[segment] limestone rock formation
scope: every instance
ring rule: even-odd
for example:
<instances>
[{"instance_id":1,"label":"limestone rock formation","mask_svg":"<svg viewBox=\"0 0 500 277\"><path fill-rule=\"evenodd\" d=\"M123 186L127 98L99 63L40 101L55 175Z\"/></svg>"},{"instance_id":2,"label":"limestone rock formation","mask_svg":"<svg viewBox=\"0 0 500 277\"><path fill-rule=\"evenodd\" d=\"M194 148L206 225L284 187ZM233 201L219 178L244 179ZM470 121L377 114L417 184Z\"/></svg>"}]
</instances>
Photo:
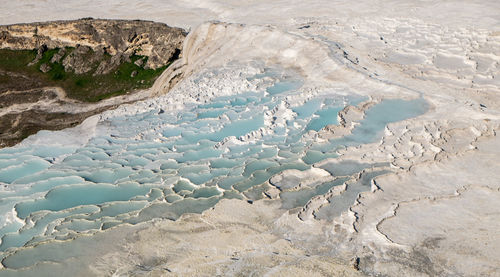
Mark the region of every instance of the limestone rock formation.
<instances>
[{"instance_id":1,"label":"limestone rock formation","mask_svg":"<svg viewBox=\"0 0 500 277\"><path fill-rule=\"evenodd\" d=\"M179 58L186 33L183 29L171 27L165 24L147 21L107 20L87 18L73 21L58 21L0 26L0 99L4 100L0 114L0 148L14 144L42 129L56 130L72 126L81 122L87 117L123 103L127 103L148 97L148 93L130 93L151 87L158 76L175 60ZM100 102L93 105L87 102ZM101 101L108 98L113 98L108 101Z\"/></svg>"},{"instance_id":2,"label":"limestone rock formation","mask_svg":"<svg viewBox=\"0 0 500 277\"><path fill-rule=\"evenodd\" d=\"M112 56L120 55L128 57L134 54L148 57L145 68L157 69L167 64L173 56L178 56L186 33L183 29L166 26L166 24L147 21L107 20L86 18L72 21L57 21L40 23L20 24L4 26L0 26L0 48L6 48L16 50L30 50L42 47L50 49L68 47L75 47L84 54L89 48L95 51L103 52Z\"/></svg>"}]
</instances>

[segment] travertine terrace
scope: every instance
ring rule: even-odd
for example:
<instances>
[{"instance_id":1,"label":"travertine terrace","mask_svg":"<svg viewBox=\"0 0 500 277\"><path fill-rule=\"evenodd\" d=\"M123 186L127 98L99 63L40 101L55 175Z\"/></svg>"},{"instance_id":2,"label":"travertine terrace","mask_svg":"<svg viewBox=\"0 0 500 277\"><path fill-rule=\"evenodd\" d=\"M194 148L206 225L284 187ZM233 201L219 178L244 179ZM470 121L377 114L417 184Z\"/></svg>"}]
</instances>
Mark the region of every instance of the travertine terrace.
<instances>
[{"instance_id":1,"label":"travertine terrace","mask_svg":"<svg viewBox=\"0 0 500 277\"><path fill-rule=\"evenodd\" d=\"M74 128L51 132L41 132L0 153L1 210L2 262L1 276L67 275L90 276L500 276L500 141L497 134L500 122L500 6L497 1L294 1L181 1L167 3L150 0L139 3L108 1L67 1L50 10L40 1L11 2L0 13L0 23L80 18L87 16L107 18L142 18L188 29L181 57L166 69L147 92L150 98L96 114Z\"/></svg>"}]
</instances>

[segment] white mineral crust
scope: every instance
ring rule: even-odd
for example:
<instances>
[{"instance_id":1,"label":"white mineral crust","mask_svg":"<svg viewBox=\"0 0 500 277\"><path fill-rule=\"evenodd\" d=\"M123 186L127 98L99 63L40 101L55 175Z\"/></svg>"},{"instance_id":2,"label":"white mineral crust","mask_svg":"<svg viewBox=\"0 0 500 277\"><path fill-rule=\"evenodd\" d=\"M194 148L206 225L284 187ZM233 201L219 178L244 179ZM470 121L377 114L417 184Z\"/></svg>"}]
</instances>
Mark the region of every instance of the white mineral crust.
<instances>
[{"instance_id":1,"label":"white mineral crust","mask_svg":"<svg viewBox=\"0 0 500 277\"><path fill-rule=\"evenodd\" d=\"M356 193L355 188L372 169L366 169L343 185L312 199L301 209L282 210L279 197L281 191L314 185L315 180L333 180L333 176L321 168L332 161L327 160L317 164L310 171L287 170L273 177L265 195L270 199L256 201L252 204L238 200L224 200L202 214L186 214L176 221L155 220L135 225L120 226L89 236L80 236L71 243L59 243L63 249L85 249L78 258L66 259L64 265L40 263L18 272L76 272L80 275L212 276L217 275L300 276L355 276L365 274L379 276L500 276L500 140L497 135L500 124L500 1L391 1L207 1L125 1L50 1L27 0L2 2L0 24L86 17L148 19L191 29L185 44L181 60L163 74L149 93L160 96L108 111L85 122L93 133L97 123L113 117L159 109L174 111L183 109L186 105L206 103L215 97L241 93L267 84L242 77L257 73L262 66L275 66L296 72L304 79L303 94L291 96L274 110L266 111L264 128L240 138L230 137L216 147L222 147L249 143L285 124L285 120L293 116L291 108L320 93L356 94L366 96L369 101L342 110L338 125L322 129L316 136L318 140L344 136L363 118L364 106L385 99L415 99L421 97L429 103L429 110L421 116L387 125L380 141L339 150L337 162L348 161L363 164L385 164L382 168L388 172L372 179L371 190ZM20 251L7 259L45 253L50 256L53 242ZM172 74L180 72L185 77L166 94ZM207 77L200 88L194 80L201 76ZM82 141L88 140L81 129L75 128ZM206 75L216 68L220 70L219 76ZM32 142L43 139L43 134L30 138ZM351 199L341 211L344 204L338 199ZM341 198L353 192L352 198Z\"/></svg>"}]
</instances>

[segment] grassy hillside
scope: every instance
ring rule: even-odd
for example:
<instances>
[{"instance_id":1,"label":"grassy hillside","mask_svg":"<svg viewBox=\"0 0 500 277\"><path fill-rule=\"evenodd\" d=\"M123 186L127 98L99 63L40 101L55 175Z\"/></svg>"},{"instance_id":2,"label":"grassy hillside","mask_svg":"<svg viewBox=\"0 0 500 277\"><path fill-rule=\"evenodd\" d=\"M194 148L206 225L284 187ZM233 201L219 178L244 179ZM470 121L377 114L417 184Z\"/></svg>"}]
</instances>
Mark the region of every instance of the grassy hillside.
<instances>
[{"instance_id":1,"label":"grassy hillside","mask_svg":"<svg viewBox=\"0 0 500 277\"><path fill-rule=\"evenodd\" d=\"M135 64L137 60L142 59L146 62L148 57L135 55L130 57L130 61L124 61L114 70L107 74L93 76L101 61L106 59L110 60L111 56L107 54L102 55L101 60L94 63L91 70L87 73L81 74L76 74L72 72L67 72L62 64L65 57L76 49L66 46L64 55L59 62L51 62L52 57L61 49L50 49L44 52L40 60L35 63L30 65L31 62L35 60L37 54L37 50L18 50L0 49L0 93L9 90L23 90L49 86L57 86L63 88L69 97L78 100L88 102L96 102L109 97L120 95L133 90L151 87L153 82L170 63L163 67L156 69L145 69ZM40 65L46 64L51 69L44 73L40 70ZM95 54L92 50L85 55L93 55Z\"/></svg>"}]
</instances>

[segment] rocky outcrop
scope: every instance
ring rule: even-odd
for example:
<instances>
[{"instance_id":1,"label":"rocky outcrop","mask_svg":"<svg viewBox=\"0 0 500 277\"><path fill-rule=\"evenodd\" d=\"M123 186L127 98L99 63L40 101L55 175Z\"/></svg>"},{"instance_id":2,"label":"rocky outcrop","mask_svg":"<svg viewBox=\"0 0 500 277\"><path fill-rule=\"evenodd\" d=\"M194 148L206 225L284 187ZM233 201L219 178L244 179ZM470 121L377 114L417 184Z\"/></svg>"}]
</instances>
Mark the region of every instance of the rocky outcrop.
<instances>
[{"instance_id":1,"label":"rocky outcrop","mask_svg":"<svg viewBox=\"0 0 500 277\"><path fill-rule=\"evenodd\" d=\"M44 129L56 130L76 125L82 122L85 118L108 109L114 108L123 103L128 103L149 97L149 93L130 93L151 87L159 75L174 61L180 57L182 46L186 33L183 29L172 27L165 24L147 21L107 20L86 18L72 21L58 21L0 26L0 101L0 144L0 148L13 145L30 135Z\"/></svg>"},{"instance_id":2,"label":"rocky outcrop","mask_svg":"<svg viewBox=\"0 0 500 277\"><path fill-rule=\"evenodd\" d=\"M85 54L91 49L95 52L125 58L135 55L148 57L145 68L156 69L166 65L174 56L178 56L185 36L185 31L179 28L170 27L166 24L147 21L139 21L91 19L90 18L70 21L57 21L40 23L20 24L4 26L0 26L0 48L6 48L16 50L49 49L69 47L75 47L78 53ZM71 64L69 57L66 64Z\"/></svg>"}]
</instances>

